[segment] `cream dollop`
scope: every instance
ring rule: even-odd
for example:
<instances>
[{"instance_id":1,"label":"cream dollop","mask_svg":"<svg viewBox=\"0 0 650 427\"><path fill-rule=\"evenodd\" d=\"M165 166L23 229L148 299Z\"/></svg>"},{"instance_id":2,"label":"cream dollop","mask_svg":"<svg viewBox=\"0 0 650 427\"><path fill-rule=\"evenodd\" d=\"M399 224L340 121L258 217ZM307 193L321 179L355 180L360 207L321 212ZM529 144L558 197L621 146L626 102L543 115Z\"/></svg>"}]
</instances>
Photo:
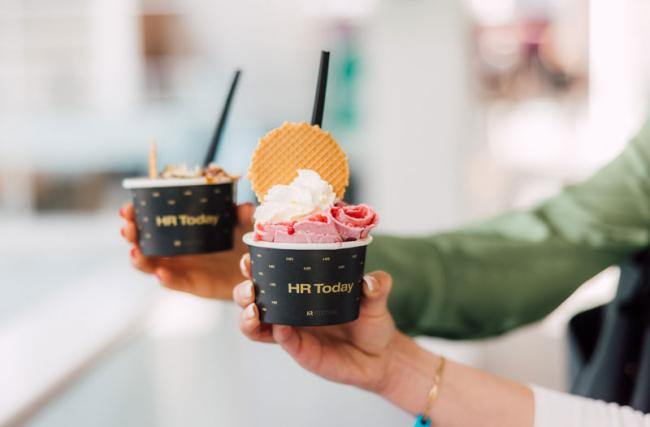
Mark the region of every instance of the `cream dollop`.
<instances>
[{"instance_id":1,"label":"cream dollop","mask_svg":"<svg viewBox=\"0 0 650 427\"><path fill-rule=\"evenodd\" d=\"M162 172L160 174L160 178L194 178L202 176L202 171L200 167L196 167L192 169L188 168L186 164L181 164L179 165L166 165Z\"/></svg>"},{"instance_id":2,"label":"cream dollop","mask_svg":"<svg viewBox=\"0 0 650 427\"><path fill-rule=\"evenodd\" d=\"M166 165L162 172L160 174L160 178L166 179L181 178L187 178L187 179L204 177L208 179L212 182L224 182L231 181L237 177L226 174L225 170L220 167L215 163L211 163L206 167L201 167L197 166L192 169L188 168L185 164L175 165Z\"/></svg>"},{"instance_id":3,"label":"cream dollop","mask_svg":"<svg viewBox=\"0 0 650 427\"><path fill-rule=\"evenodd\" d=\"M261 204L256 210L254 216L256 223L291 221L295 221L312 214L325 211L335 203L336 196L331 185L322 179L318 173L312 170L300 169L296 178L288 185L275 185L270 188Z\"/></svg>"}]
</instances>

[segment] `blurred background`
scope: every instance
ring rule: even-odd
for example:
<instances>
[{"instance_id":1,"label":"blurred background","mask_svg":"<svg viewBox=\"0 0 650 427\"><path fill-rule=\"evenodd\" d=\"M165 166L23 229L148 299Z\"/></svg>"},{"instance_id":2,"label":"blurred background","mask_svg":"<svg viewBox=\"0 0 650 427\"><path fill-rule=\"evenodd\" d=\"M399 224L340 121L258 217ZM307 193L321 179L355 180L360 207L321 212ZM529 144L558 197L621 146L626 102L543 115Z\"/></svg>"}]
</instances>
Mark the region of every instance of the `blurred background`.
<instances>
[{"instance_id":1,"label":"blurred background","mask_svg":"<svg viewBox=\"0 0 650 427\"><path fill-rule=\"evenodd\" d=\"M650 37L650 5L642 0L609 2L580 0L241 0L236 2L183 0L0 0L0 426L58 427L159 426L312 425L408 425L411 418L367 393L322 381L298 369L277 348L245 342L236 329L237 310L228 304L172 293L130 268L127 245L120 240L118 210L130 196L120 185L122 177L145 174L149 139L156 138L161 163L196 163L202 160L234 69L240 66L244 71L217 161L230 172L244 174L257 138L284 121L309 121L321 48L333 52L324 123L349 153L353 171L352 197L372 203L382 215L381 232L412 234L447 229L512 208L530 206L567 184L582 179L618 153L644 120L650 84L650 52L642 43ZM454 343L428 339L423 344L463 361L519 380L566 389L565 325L572 313L608 300L613 294L618 271L610 269L587 284L545 321L493 340ZM245 180L239 188L240 201L254 200ZM404 205L425 213L404 220Z\"/></svg>"}]
</instances>

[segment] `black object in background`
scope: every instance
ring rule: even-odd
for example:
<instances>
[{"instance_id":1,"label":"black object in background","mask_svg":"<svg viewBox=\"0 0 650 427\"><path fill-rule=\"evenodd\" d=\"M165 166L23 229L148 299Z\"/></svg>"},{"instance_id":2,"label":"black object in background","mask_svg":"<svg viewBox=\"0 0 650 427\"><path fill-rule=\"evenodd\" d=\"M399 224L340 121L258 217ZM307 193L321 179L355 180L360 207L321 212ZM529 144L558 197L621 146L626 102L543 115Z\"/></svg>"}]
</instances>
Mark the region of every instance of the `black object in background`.
<instances>
[{"instance_id":1,"label":"black object in background","mask_svg":"<svg viewBox=\"0 0 650 427\"><path fill-rule=\"evenodd\" d=\"M241 74L241 70L238 69L234 74L226 100L209 146L203 165L206 167L215 160L216 155L219 143L220 143L227 120L234 95Z\"/></svg>"},{"instance_id":2,"label":"black object in background","mask_svg":"<svg viewBox=\"0 0 650 427\"><path fill-rule=\"evenodd\" d=\"M613 302L576 315L569 324L569 341L573 382L571 389L572 393L586 397L629 406L645 413L650 413L650 249L621 265L621 273L617 294Z\"/></svg>"},{"instance_id":3,"label":"black object in background","mask_svg":"<svg viewBox=\"0 0 650 427\"><path fill-rule=\"evenodd\" d=\"M311 124L314 125L318 125L322 130L322 125L327 85L330 52L326 51L322 51L321 54L318 78L313 110Z\"/></svg>"}]
</instances>

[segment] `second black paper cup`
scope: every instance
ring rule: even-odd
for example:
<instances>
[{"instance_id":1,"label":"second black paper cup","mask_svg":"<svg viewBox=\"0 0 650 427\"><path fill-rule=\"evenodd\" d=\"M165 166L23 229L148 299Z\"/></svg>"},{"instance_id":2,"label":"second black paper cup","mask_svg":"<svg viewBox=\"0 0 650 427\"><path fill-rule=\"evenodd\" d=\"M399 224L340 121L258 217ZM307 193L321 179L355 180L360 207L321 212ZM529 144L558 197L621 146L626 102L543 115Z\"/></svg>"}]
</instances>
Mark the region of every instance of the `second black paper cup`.
<instances>
[{"instance_id":1,"label":"second black paper cup","mask_svg":"<svg viewBox=\"0 0 650 427\"><path fill-rule=\"evenodd\" d=\"M319 244L299 243L271 243L254 240L254 233L247 233L244 237L244 241L249 247L251 262L251 270L261 322L297 326L312 326L331 325L349 322L358 319L364 270L366 247L372 241L372 237L357 241L338 243Z\"/></svg>"},{"instance_id":2,"label":"second black paper cup","mask_svg":"<svg viewBox=\"0 0 650 427\"><path fill-rule=\"evenodd\" d=\"M140 251L146 256L171 256L210 253L232 249L234 242L234 228L236 224L235 185L237 181L231 181L220 183L209 183L203 178L179 179L156 179L134 178L123 181L123 187L132 191Z\"/></svg>"}]
</instances>

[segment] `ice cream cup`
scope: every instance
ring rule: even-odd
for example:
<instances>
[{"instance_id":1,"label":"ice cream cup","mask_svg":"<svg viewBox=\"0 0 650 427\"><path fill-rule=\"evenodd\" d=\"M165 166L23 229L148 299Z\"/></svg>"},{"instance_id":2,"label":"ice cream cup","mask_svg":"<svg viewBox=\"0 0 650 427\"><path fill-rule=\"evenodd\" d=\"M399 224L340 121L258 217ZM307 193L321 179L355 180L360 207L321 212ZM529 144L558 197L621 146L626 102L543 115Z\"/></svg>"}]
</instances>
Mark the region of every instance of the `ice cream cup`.
<instances>
[{"instance_id":1,"label":"ice cream cup","mask_svg":"<svg viewBox=\"0 0 650 427\"><path fill-rule=\"evenodd\" d=\"M362 240L339 243L313 244L309 243L272 243L254 240L254 233L247 233L243 239L250 251L252 274L261 321L265 323L298 326L314 326L338 324L352 321L358 319L365 260L366 248L373 238L369 236Z\"/></svg>"},{"instance_id":2,"label":"ice cream cup","mask_svg":"<svg viewBox=\"0 0 650 427\"><path fill-rule=\"evenodd\" d=\"M236 180L224 182L210 183L204 178L159 179L133 178L123 180L123 187L130 190L132 194L140 249L145 256L170 256L209 253L233 249L234 229L236 222L236 209L235 202Z\"/></svg>"}]
</instances>

